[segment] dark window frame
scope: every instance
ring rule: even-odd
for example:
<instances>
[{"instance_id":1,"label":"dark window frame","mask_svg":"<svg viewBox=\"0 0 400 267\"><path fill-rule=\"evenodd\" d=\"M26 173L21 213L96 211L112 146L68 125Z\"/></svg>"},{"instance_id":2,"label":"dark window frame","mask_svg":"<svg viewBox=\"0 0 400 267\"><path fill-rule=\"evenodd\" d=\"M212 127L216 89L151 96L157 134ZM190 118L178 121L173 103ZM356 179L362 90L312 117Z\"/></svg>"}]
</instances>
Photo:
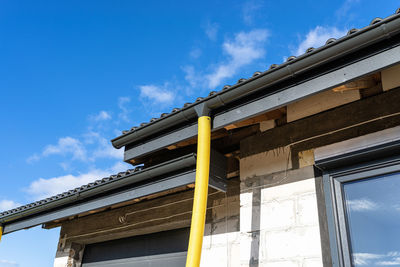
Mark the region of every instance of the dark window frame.
<instances>
[{"instance_id":1,"label":"dark window frame","mask_svg":"<svg viewBox=\"0 0 400 267\"><path fill-rule=\"evenodd\" d=\"M337 160L342 162L345 157L347 160L347 165L341 166L336 165L333 169L327 168L323 168L323 184L328 227L328 231L332 262L332 266L337 267L352 267L352 261L350 248L351 248L346 211L343 194L343 184L347 182L366 179L386 174L400 172L400 155L395 152L395 156L376 159L372 157L367 161L353 165L348 164L354 161L346 155L342 157L336 157ZM383 149L390 147L393 148L392 144L388 144L388 146L384 146ZM376 148L370 148L369 152L374 151ZM357 159L357 152L355 159Z\"/></svg>"}]
</instances>

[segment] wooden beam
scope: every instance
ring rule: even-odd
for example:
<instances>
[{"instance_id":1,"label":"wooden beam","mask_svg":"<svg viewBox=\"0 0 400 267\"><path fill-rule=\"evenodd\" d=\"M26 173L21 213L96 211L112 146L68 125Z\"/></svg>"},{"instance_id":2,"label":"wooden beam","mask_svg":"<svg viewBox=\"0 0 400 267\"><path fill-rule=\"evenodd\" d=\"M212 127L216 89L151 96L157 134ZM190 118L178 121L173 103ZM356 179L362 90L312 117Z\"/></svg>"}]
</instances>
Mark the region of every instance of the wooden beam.
<instances>
[{"instance_id":1,"label":"wooden beam","mask_svg":"<svg viewBox=\"0 0 400 267\"><path fill-rule=\"evenodd\" d=\"M286 113L286 112L285 108L280 108L254 117L229 125L223 128L227 129L225 130L230 130L243 127L252 125L257 124L263 121L273 120L283 118Z\"/></svg>"},{"instance_id":2,"label":"wooden beam","mask_svg":"<svg viewBox=\"0 0 400 267\"><path fill-rule=\"evenodd\" d=\"M304 140L331 133L334 135L338 135L337 131L379 118L400 112L400 90L391 90L384 93L360 100L323 112L283 125L247 138L242 140L240 144L241 158L256 154ZM397 123L395 118L392 118L391 127ZM378 130L371 128L371 131ZM320 138L326 138L325 135Z\"/></svg>"},{"instance_id":3,"label":"wooden beam","mask_svg":"<svg viewBox=\"0 0 400 267\"><path fill-rule=\"evenodd\" d=\"M68 240L85 244L141 234L189 226L193 201L193 190L189 190L140 202L126 206L117 208L68 221L63 222L61 232L61 236L67 235ZM231 213L239 215L239 201L240 183L239 179L230 179L228 185L228 190L227 194L211 189L209 190L208 203L208 211L207 220L214 220L211 213L213 208L222 205L228 205Z\"/></svg>"},{"instance_id":4,"label":"wooden beam","mask_svg":"<svg viewBox=\"0 0 400 267\"><path fill-rule=\"evenodd\" d=\"M333 89L332 90L336 92L341 92L351 90L357 90L364 89L376 86L381 80L380 76L380 72L376 74L370 75L362 78L355 81L350 82L341 86L337 87Z\"/></svg>"}]
</instances>

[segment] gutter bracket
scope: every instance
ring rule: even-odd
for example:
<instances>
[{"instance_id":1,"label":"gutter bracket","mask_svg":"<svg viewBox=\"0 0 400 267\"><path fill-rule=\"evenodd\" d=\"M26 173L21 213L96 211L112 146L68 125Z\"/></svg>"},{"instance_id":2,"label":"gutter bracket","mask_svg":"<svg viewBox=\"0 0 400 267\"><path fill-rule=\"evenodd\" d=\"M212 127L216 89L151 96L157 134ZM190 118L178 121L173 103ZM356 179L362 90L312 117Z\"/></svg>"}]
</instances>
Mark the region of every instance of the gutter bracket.
<instances>
[{"instance_id":1,"label":"gutter bracket","mask_svg":"<svg viewBox=\"0 0 400 267\"><path fill-rule=\"evenodd\" d=\"M211 148L210 159L210 169L209 182L209 186L219 191L226 192L227 192L227 161L226 157L215 150Z\"/></svg>"}]
</instances>

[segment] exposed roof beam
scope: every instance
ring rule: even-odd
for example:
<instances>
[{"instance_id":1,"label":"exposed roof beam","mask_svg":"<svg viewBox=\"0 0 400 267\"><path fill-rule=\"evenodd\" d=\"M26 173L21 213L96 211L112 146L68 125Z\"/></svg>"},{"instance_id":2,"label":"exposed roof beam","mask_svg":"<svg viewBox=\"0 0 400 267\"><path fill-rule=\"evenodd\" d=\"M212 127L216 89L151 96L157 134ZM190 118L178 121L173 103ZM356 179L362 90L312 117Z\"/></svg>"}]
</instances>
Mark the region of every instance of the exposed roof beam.
<instances>
[{"instance_id":1,"label":"exposed roof beam","mask_svg":"<svg viewBox=\"0 0 400 267\"><path fill-rule=\"evenodd\" d=\"M353 81L357 79L391 66L400 62L400 47L396 46L374 55L312 79L279 92L266 96L220 114L216 114L213 120L213 132L227 126L252 117L268 112L317 93L334 88ZM129 148L125 151L124 160L128 162L133 159L144 156L174 144L178 142L192 138L197 135L197 123L159 137Z\"/></svg>"}]
</instances>

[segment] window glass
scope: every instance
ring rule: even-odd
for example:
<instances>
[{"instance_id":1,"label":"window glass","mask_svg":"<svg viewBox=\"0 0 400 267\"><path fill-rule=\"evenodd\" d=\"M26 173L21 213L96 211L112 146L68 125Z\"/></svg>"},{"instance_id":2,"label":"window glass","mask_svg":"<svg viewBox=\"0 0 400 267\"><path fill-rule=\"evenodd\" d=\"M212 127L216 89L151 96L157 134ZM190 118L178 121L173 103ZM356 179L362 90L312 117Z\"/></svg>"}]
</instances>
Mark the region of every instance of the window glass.
<instances>
[{"instance_id":1,"label":"window glass","mask_svg":"<svg viewBox=\"0 0 400 267\"><path fill-rule=\"evenodd\" d=\"M400 173L395 173L376 177L348 182L343 184L343 192L345 207L347 215L350 251L352 255L353 266L400 266Z\"/></svg>"}]
</instances>

